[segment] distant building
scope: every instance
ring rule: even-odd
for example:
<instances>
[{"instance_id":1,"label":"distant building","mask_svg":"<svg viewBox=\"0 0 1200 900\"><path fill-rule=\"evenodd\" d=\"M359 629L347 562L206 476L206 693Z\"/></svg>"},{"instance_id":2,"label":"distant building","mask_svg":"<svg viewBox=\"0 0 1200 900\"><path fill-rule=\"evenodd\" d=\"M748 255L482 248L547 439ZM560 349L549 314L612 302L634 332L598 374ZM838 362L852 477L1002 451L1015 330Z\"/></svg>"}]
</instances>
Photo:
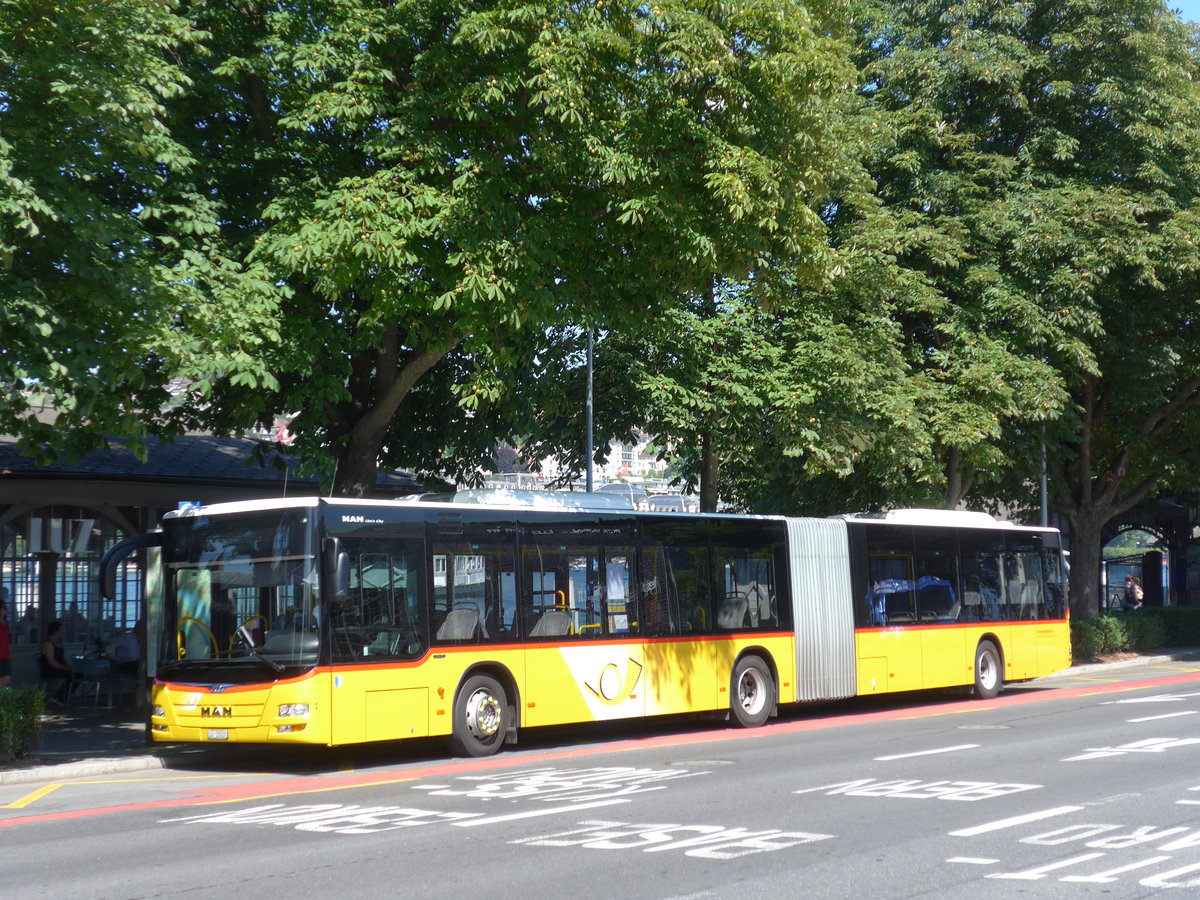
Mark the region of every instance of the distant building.
<instances>
[{"instance_id":1,"label":"distant building","mask_svg":"<svg viewBox=\"0 0 1200 900\"><path fill-rule=\"evenodd\" d=\"M667 465L658 459L658 445L651 436L637 431L634 443L610 441L606 463L594 466L593 475L597 482L626 479L637 480L663 478ZM548 460L538 467L533 470L548 482L561 478L566 468L556 460Z\"/></svg>"}]
</instances>

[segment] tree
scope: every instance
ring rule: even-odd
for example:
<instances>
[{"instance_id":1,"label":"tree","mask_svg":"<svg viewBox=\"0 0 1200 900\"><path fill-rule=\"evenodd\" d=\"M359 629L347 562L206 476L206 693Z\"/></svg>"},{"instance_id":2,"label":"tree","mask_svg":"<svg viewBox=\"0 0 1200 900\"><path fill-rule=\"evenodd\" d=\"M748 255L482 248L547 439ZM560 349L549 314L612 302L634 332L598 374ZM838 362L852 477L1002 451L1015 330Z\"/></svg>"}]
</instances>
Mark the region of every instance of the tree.
<instances>
[{"instance_id":1,"label":"tree","mask_svg":"<svg viewBox=\"0 0 1200 900\"><path fill-rule=\"evenodd\" d=\"M195 186L197 160L169 129L167 106L192 86L177 60L179 53L197 50L204 36L168 1L82 3L14 0L0 7L0 175L0 430L20 437L23 449L46 461L61 452L82 452L103 444L105 434L176 433L188 424L180 410L169 408L168 380L196 363L195 346L179 340L179 318L192 308L190 342L204 342L209 351L225 352L225 370L255 372L255 363L246 353L262 335L259 300L251 286L239 285L240 299L233 309L212 303L202 285L237 282L238 270L214 242L220 213L210 197ZM58 413L54 422L37 418L43 405ZM237 342L222 346L222 335L237 326Z\"/></svg>"},{"instance_id":2,"label":"tree","mask_svg":"<svg viewBox=\"0 0 1200 900\"><path fill-rule=\"evenodd\" d=\"M920 23L936 20L935 5L906 4L903 17L886 5L859 10L857 48L863 75L858 97L837 125L844 142L861 149L861 161L843 152L836 175L807 199L825 220L838 277L829 283L815 282L779 258L766 277L755 276L734 287L740 304L728 309L698 299L692 309L710 309L709 318L734 318L705 324L703 315L673 329L697 352L678 354L643 383L647 396L673 403L674 410L649 402L660 424L685 453L685 469L701 482L716 481L713 446L727 447L720 492L736 504L757 510L825 512L913 503L956 506L974 486L997 486L1022 452L1014 436L1037 439L1042 422L1061 412L1067 395L1040 348L1074 338L1038 311L1037 300L1010 279L991 234L1004 210L992 191L1007 178L1009 160L937 106L942 93L954 95L955 58L909 52L906 40L923 47ZM754 338L705 341L727 327ZM631 356L653 358L654 348L644 341ZM983 57L980 66L1008 64Z\"/></svg>"},{"instance_id":3,"label":"tree","mask_svg":"<svg viewBox=\"0 0 1200 900\"><path fill-rule=\"evenodd\" d=\"M256 348L256 358L279 379L277 389L239 373L197 379L190 413L224 431L292 411L296 449L333 476L335 492L360 495L372 482L379 460L461 472L491 456L492 444L523 419L508 385L533 358L548 325L626 326L652 315L710 271L743 271L767 251L785 250L815 268L821 264L820 224L796 198L798 172L819 180L829 127L824 104L843 87L844 62L804 8L780 3L693 4L456 2L428 6L347 1L197 6L212 57L193 56L194 91L175 106L175 127L211 172L229 246L242 247L250 270L262 283L279 285L278 344ZM456 458L444 457L453 436L465 436ZM497 430L482 448L483 419Z\"/></svg>"},{"instance_id":4,"label":"tree","mask_svg":"<svg viewBox=\"0 0 1200 900\"><path fill-rule=\"evenodd\" d=\"M1156 487L1190 478L1198 427L1196 233L1200 137L1195 38L1159 0L1069 0L1057 3L887 2L864 8L858 20L866 102L883 116L881 151L869 168L877 183L880 216L862 215L834 232L875 248L892 247L880 285L902 276L915 290L892 307L908 366L901 374L930 380L939 390L923 394L944 426L928 430L938 457L972 465L978 493L1028 503L1043 433L1047 442L1057 509L1068 519L1073 556L1072 609L1078 615L1096 614L1101 526ZM858 248L850 264L863 265Z\"/></svg>"},{"instance_id":5,"label":"tree","mask_svg":"<svg viewBox=\"0 0 1200 900\"><path fill-rule=\"evenodd\" d=\"M825 7L754 1L713 4L458 2L422 6L353 0L223 4L128 0L83 5L19 0L3 5L4 33L22 36L4 51L0 105L3 242L7 379L17 388L47 395L60 412L60 428L46 428L29 418L25 394L10 390L4 424L49 454L70 444L84 450L108 434L173 433L188 426L233 433L292 413L296 448L344 494L363 493L381 461L463 475L524 419L508 386L532 362L548 326L610 327L646 319L717 272L742 272L768 253L787 252L815 270L823 265L819 223L797 199L798 175L820 182L831 126L827 104L845 85L844 52L825 31ZM173 376L189 389L172 399L163 388Z\"/></svg>"}]
</instances>

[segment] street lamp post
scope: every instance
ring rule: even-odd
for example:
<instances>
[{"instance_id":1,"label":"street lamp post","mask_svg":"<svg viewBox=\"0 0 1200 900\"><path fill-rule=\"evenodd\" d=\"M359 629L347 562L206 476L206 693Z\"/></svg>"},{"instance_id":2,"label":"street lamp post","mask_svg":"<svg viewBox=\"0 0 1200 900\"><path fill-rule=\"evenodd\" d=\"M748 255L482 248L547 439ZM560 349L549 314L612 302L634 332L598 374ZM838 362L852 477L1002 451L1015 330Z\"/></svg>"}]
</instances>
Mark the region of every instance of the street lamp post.
<instances>
[{"instance_id":1,"label":"street lamp post","mask_svg":"<svg viewBox=\"0 0 1200 900\"><path fill-rule=\"evenodd\" d=\"M586 472L585 487L587 492L593 492L593 446L594 442L593 423L593 334L590 327L587 334L587 346L586 367L587 371L586 386L586 449L585 468Z\"/></svg>"}]
</instances>

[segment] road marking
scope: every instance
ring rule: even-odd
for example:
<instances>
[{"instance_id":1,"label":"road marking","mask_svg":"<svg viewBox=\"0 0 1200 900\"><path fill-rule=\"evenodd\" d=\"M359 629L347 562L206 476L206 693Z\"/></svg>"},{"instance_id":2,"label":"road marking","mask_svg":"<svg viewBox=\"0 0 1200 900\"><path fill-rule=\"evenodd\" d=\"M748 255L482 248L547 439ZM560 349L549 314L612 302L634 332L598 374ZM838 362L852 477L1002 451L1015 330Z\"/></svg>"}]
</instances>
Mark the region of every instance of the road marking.
<instances>
[{"instance_id":1,"label":"road marking","mask_svg":"<svg viewBox=\"0 0 1200 900\"><path fill-rule=\"evenodd\" d=\"M1046 810L1008 818L981 825L949 832L949 836L974 836L1070 813L1082 810L1082 806L1063 806Z\"/></svg>"},{"instance_id":2,"label":"road marking","mask_svg":"<svg viewBox=\"0 0 1200 900\"><path fill-rule=\"evenodd\" d=\"M1158 856L1122 866L1091 875L1084 876L1080 875L1066 876L1059 880L1067 882L1082 883L1110 883L1117 880L1115 876L1161 862L1171 860L1171 856Z\"/></svg>"},{"instance_id":3,"label":"road marking","mask_svg":"<svg viewBox=\"0 0 1200 900\"><path fill-rule=\"evenodd\" d=\"M230 775L175 775L165 776L159 775L154 778L120 778L90 779L83 781L62 781L40 787L21 798L10 803L0 804L0 809L23 809L63 787L75 787L79 785L137 785L165 781L194 781L219 778L228 779ZM259 773L247 773L246 778L261 778Z\"/></svg>"},{"instance_id":4,"label":"road marking","mask_svg":"<svg viewBox=\"0 0 1200 900\"><path fill-rule=\"evenodd\" d=\"M1127 723L1138 723L1178 717L1194 715L1197 711L1182 711L1172 713L1129 719Z\"/></svg>"},{"instance_id":5,"label":"road marking","mask_svg":"<svg viewBox=\"0 0 1200 900\"><path fill-rule=\"evenodd\" d=\"M1160 753L1186 746L1200 744L1200 738L1149 738L1118 746L1106 747L1087 748L1085 753L1063 759L1064 762L1079 761L1085 761L1118 756L1130 753Z\"/></svg>"},{"instance_id":6,"label":"road marking","mask_svg":"<svg viewBox=\"0 0 1200 900\"><path fill-rule=\"evenodd\" d=\"M0 806L3 809L21 809L62 787L62 783L53 783L38 789L26 795L15 802Z\"/></svg>"},{"instance_id":7,"label":"road marking","mask_svg":"<svg viewBox=\"0 0 1200 900\"><path fill-rule=\"evenodd\" d=\"M618 740L588 747L536 752L521 756L511 755L422 766L390 776L340 774L314 786L312 779L293 778L272 783L271 790L257 784L204 791L194 795L153 801L0 819L0 828L102 816L142 810L225 804L289 793L309 793L379 786L441 775L447 772L498 770L558 760L619 753L650 748L674 748L716 744L732 740L745 741L855 726L859 724L910 720L959 714L973 714L1026 704L1128 692L1150 688L1190 684L1200 681L1200 672L1191 672L1134 682L1105 683L1092 687L1054 687L1050 678L1044 680L1046 690L1006 694L989 701L971 700L906 707L880 712L831 715L777 723L748 731L732 728L635 739Z\"/></svg>"},{"instance_id":8,"label":"road marking","mask_svg":"<svg viewBox=\"0 0 1200 900\"><path fill-rule=\"evenodd\" d=\"M1103 857L1104 853L1097 852L1085 854L1019 872L1009 873L995 873L984 876L988 878L1019 880L1039 880L1045 877L1045 873L1068 867L1080 863Z\"/></svg>"},{"instance_id":9,"label":"road marking","mask_svg":"<svg viewBox=\"0 0 1200 900\"><path fill-rule=\"evenodd\" d=\"M990 858L962 857L953 857L946 860L949 863L956 863L974 865L991 865L1000 862L1000 859Z\"/></svg>"},{"instance_id":10,"label":"road marking","mask_svg":"<svg viewBox=\"0 0 1200 900\"><path fill-rule=\"evenodd\" d=\"M1164 703L1173 702L1187 698L1200 696L1200 692L1191 692L1187 693L1153 695L1147 697L1135 698L1129 698L1113 701L1107 701L1100 705L1144 704L1142 703Z\"/></svg>"},{"instance_id":11,"label":"road marking","mask_svg":"<svg viewBox=\"0 0 1200 900\"><path fill-rule=\"evenodd\" d=\"M954 752L978 748L982 745L974 744L964 744L948 747L915 752L910 753L876 757L874 761L889 761L931 755Z\"/></svg>"},{"instance_id":12,"label":"road marking","mask_svg":"<svg viewBox=\"0 0 1200 900\"><path fill-rule=\"evenodd\" d=\"M455 822L450 823L457 827L474 827L480 825L487 825L544 816L627 803L632 801L618 798L587 803L570 805L545 809L538 809L512 814Z\"/></svg>"}]
</instances>

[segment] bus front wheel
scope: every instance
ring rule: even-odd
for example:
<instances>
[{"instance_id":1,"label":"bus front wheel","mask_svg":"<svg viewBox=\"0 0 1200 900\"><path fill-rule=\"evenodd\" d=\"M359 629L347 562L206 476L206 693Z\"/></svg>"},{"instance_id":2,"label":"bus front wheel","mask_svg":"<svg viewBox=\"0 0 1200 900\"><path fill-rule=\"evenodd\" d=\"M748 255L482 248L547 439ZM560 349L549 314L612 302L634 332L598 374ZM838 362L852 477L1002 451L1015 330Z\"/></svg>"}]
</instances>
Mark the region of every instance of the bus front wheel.
<instances>
[{"instance_id":1,"label":"bus front wheel","mask_svg":"<svg viewBox=\"0 0 1200 900\"><path fill-rule=\"evenodd\" d=\"M455 701L453 726L450 742L451 751L458 756L480 757L494 754L503 742L509 726L510 714L505 691L499 682L487 675L474 675L462 685Z\"/></svg>"},{"instance_id":2,"label":"bus front wheel","mask_svg":"<svg viewBox=\"0 0 1200 900\"><path fill-rule=\"evenodd\" d=\"M999 652L994 644L988 640L982 640L977 647L975 661L975 696L981 699L991 699L998 695L1002 687L1002 670Z\"/></svg>"},{"instance_id":3,"label":"bus front wheel","mask_svg":"<svg viewBox=\"0 0 1200 900\"><path fill-rule=\"evenodd\" d=\"M766 722L775 705L774 684L769 668L763 660L756 656L747 656L739 660L732 673L730 691L730 706L733 719L740 727L758 727Z\"/></svg>"}]
</instances>

